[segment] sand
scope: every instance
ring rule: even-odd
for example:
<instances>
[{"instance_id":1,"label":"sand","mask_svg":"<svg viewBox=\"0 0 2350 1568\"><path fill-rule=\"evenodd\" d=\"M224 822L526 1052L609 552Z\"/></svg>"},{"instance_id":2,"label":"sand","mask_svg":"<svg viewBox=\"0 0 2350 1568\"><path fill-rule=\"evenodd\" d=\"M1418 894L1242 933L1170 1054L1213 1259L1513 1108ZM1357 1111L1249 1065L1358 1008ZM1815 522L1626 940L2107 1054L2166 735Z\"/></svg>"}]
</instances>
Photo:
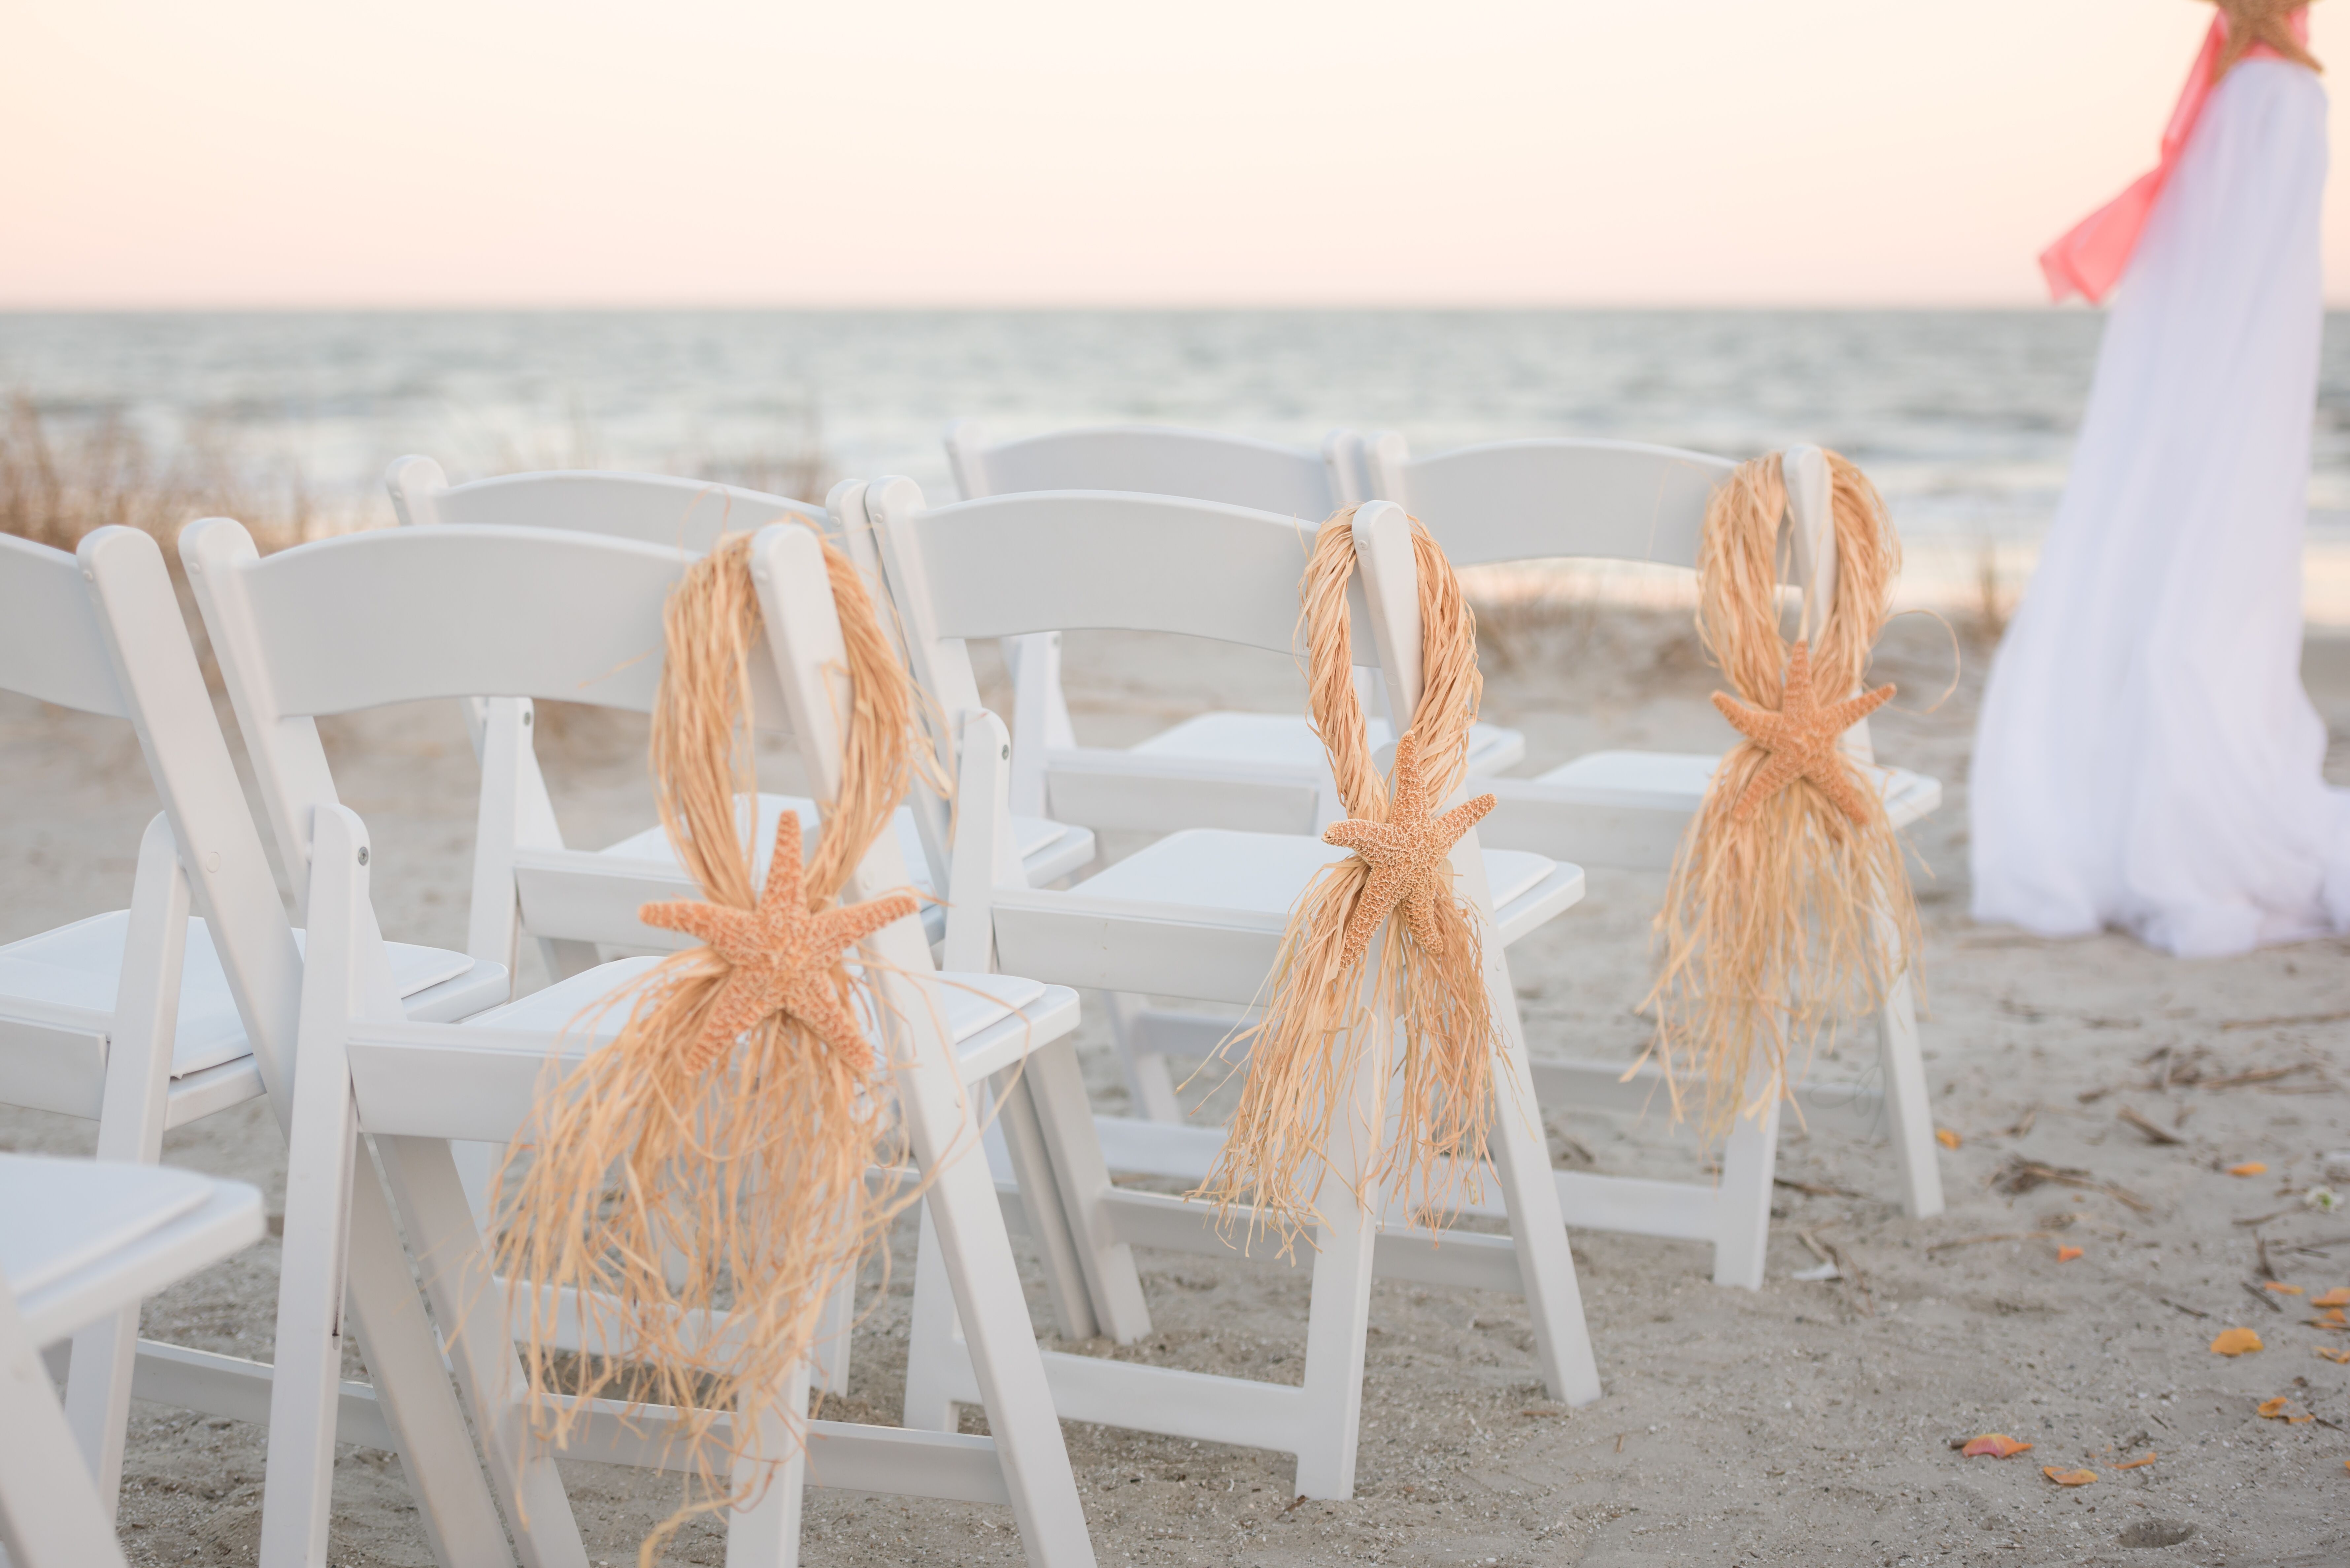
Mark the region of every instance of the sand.
<instances>
[{"instance_id":1,"label":"sand","mask_svg":"<svg viewBox=\"0 0 2350 1568\"><path fill-rule=\"evenodd\" d=\"M1920 829L1929 1011L1923 1035L1939 1123L1962 1140L1943 1158L1950 1212L1924 1222L1902 1217L1885 1145L1787 1132L1764 1290L1716 1289L1700 1246L1579 1231L1575 1246L1606 1397L1572 1413L1543 1397L1516 1297L1386 1282L1374 1290L1358 1494L1352 1501L1294 1503L1286 1458L1070 1424L1066 1435L1103 1563L2342 1563L2350 1553L2350 1370L2314 1354L2350 1336L2306 1325L2308 1300L2250 1288L2267 1271L2311 1293L2350 1283L2350 1216L2303 1208L2327 1150L2350 1150L2350 970L2340 940L2197 963L2161 958L2118 936L2052 944L1966 919L1964 774L1983 650L1970 646L1958 692L1924 714L1950 662L1939 628L1898 622L1883 664L1904 695L1876 726L1883 755L1945 781L1945 806ZM154 801L127 730L0 699L1 941L126 902L138 833ZM1487 714L1528 732L1527 773L1605 744L1701 749L1728 743L1692 643L1670 618L1621 612L1492 631ZM383 923L396 938L461 945L474 769L454 711L443 704L333 724L328 736L352 805L370 823ZM265 1432L143 1403L133 1409L121 1524L134 1563L244 1563L255 1559ZM1633 1015L1660 875L1594 873L1586 901L1512 950L1534 1051L1629 1056L1643 1036ZM1158 1332L1147 1345L1073 1347L1218 1372L1295 1378L1303 1342L1305 1276L1215 1259L1143 1253ZM1203 707L1294 703L1300 683L1284 661L1146 639L1072 638L1067 666L1081 738L1121 743ZM1017 1563L1008 1511L814 1493L803 1560L813 1564ZM570 710L549 712L542 743L571 843L607 843L651 819L637 724ZM273 1241L151 1303L145 1333L265 1359L277 1262ZM338 1458L332 1562L353 1566L430 1562L391 1456L348 1449ZM1572 1114L1552 1118L1562 1162L1622 1173L1694 1176L1700 1153L1660 1122ZM252 1106L172 1135L166 1159L259 1183L282 1210L281 1142L266 1112ZM596 1561L622 1563L671 1495L658 1477L567 1466ZM896 1282L858 1342L851 1395L826 1415L888 1420L899 1403L909 1247L901 1235ZM2319 642L2305 665L2335 735L2350 738L2350 644ZM88 1124L0 1109L0 1147L86 1153ZM1999 1184L2017 1160L2087 1171L2104 1189ZM1081 1036L1101 1104L1123 1103L1097 1017ZM1994 1430L2034 1444L2015 1459L1962 1459L1952 1444ZM720 1563L718 1531L697 1525L675 1542L671 1562ZM2226 1360L2205 1345L2235 1324L2256 1328L2268 1348ZM1843 1282L1794 1281L1815 1259L1806 1236L1849 1262ZM2060 1490L2041 1465L2095 1469L2094 1485ZM2282 1395L2313 1421L2264 1420L2255 1407ZM1856 1076L1873 1052L1850 1048L1820 1073Z\"/></svg>"}]
</instances>

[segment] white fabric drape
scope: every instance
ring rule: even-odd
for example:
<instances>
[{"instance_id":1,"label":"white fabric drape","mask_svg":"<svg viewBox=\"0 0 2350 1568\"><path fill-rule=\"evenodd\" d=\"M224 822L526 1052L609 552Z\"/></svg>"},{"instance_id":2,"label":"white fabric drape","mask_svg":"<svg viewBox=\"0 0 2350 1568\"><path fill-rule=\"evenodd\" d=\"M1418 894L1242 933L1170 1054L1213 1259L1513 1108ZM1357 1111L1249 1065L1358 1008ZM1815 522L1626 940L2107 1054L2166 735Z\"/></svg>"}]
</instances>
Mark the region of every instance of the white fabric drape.
<instances>
[{"instance_id":1,"label":"white fabric drape","mask_svg":"<svg viewBox=\"0 0 2350 1568\"><path fill-rule=\"evenodd\" d=\"M2322 315L2319 222L2326 165L2326 95L2311 71L2278 59L2240 63L2219 85L2146 230L2111 310L2067 487L2033 579L1995 659L1981 716L1970 784L1974 918L2060 937L2116 926L2172 954L2212 955L2350 929L2350 797L2321 783L2326 732L2300 682L2301 567Z\"/></svg>"}]
</instances>

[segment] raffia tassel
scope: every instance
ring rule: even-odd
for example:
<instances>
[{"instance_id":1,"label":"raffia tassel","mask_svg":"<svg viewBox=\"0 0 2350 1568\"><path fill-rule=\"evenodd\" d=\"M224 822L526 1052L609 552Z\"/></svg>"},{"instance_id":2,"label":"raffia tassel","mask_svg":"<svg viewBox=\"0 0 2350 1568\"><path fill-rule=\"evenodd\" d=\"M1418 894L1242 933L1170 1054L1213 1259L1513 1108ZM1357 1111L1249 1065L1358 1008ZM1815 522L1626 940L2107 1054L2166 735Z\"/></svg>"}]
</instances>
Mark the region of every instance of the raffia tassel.
<instances>
[{"instance_id":1,"label":"raffia tassel","mask_svg":"<svg viewBox=\"0 0 2350 1568\"><path fill-rule=\"evenodd\" d=\"M1657 1022L1650 1050L1663 1065L1677 1117L1696 1103L1700 1128L1709 1139L1788 1091L1793 1066L1842 1020L1879 1008L1919 950L1919 927L1904 848L1875 786L1844 753L1819 747L1796 719L1814 707L1842 726L1890 696L1891 688L1854 698L1888 613L1900 549L1878 493L1856 466L1829 453L1836 560L1835 597L1815 638L1790 649L1781 631L1779 535L1788 503L1778 455L1743 463L1711 499L1700 545L1699 635L1745 704L1715 700L1742 730L1780 740L1781 753L1750 737L1725 756L1677 853L1657 929L1660 973L1644 1006ZM1811 693L1790 689L1790 673L1808 673Z\"/></svg>"},{"instance_id":2,"label":"raffia tassel","mask_svg":"<svg viewBox=\"0 0 2350 1568\"><path fill-rule=\"evenodd\" d=\"M680 859L712 909L647 906L647 919L763 940L799 932L784 949L802 968L785 985L766 954L722 939L750 962L702 945L666 959L639 989L619 1037L545 1086L533 1124L509 1149L495 1186L495 1259L530 1326L521 1348L536 1439L560 1447L579 1429L589 1397L676 1407L687 1480L681 1506L642 1544L639 1562L650 1568L666 1540L691 1515L754 1501L773 1467L737 1488L730 1474L734 1457L771 1416L801 1442L806 1413L775 1403L814 1344L823 1303L912 1195L867 1184L868 1169L901 1164L882 1060L848 1020L882 1013L881 999L843 965L845 941L913 905L903 895L837 910L834 899L894 813L917 767L944 781L914 741L915 693L853 565L828 543L824 553L846 645L851 690L842 785L804 873L798 873L795 819L784 818L767 908L757 896L737 797L757 793L750 729L750 663L762 626L745 536L734 535L690 568L665 607L666 659L653 714L651 760L662 820ZM631 1345L629 1362L557 1351L556 1294L548 1286L578 1291L591 1341ZM797 882L803 910L780 908L785 884ZM706 1334L710 1314L723 1311L726 1333Z\"/></svg>"},{"instance_id":3,"label":"raffia tassel","mask_svg":"<svg viewBox=\"0 0 2350 1568\"><path fill-rule=\"evenodd\" d=\"M1235 1206L1253 1204L1252 1222L1277 1234L1285 1252L1318 1218L1315 1196L1336 1116L1354 1116L1378 1137L1388 1078L1377 1074L1378 1105L1355 1104L1360 1053L1380 1037L1378 1017L1392 1018L1402 1036L1400 1100L1392 1137L1367 1169L1381 1191L1401 1195L1417 1220L1449 1210L1486 1155L1496 1033L1485 984L1480 923L1454 892L1450 864L1430 851L1439 832L1457 839L1483 810L1478 802L1428 821L1464 777L1467 741L1482 692L1472 618L1451 566L1426 530L1412 523L1423 634L1424 691L1398 752L1400 815L1374 763L1352 675L1347 587L1355 566L1351 508L1322 524L1302 589L1312 712L1350 820L1331 829L1326 841L1365 846L1318 873L1290 913L1261 1020L1224 1048L1231 1057L1247 1050L1245 1085L1215 1168L1193 1196L1216 1202L1228 1220ZM1376 880L1372 855L1393 859L1391 824L1411 843L1419 879L1391 875ZM1386 940L1368 943L1367 931L1384 922Z\"/></svg>"}]
</instances>

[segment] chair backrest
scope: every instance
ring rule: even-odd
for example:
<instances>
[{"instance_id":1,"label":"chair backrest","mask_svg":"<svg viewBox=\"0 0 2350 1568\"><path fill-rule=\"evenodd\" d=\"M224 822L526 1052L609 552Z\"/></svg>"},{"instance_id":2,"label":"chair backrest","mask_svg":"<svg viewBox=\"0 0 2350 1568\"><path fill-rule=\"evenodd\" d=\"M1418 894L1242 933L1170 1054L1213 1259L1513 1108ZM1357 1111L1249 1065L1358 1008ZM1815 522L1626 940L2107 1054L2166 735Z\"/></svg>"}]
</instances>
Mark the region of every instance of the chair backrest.
<instances>
[{"instance_id":1,"label":"chair backrest","mask_svg":"<svg viewBox=\"0 0 2350 1568\"><path fill-rule=\"evenodd\" d=\"M593 471L551 471L500 476L452 486L433 459L411 455L395 460L386 473L386 486L401 524L484 524L579 531L704 554L723 533L754 532L770 524L797 518L822 525L824 509L812 504L715 483L650 474Z\"/></svg>"},{"instance_id":2,"label":"chair backrest","mask_svg":"<svg viewBox=\"0 0 2350 1568\"><path fill-rule=\"evenodd\" d=\"M215 517L190 526L180 545L255 767L268 819L297 894L307 884L310 814L338 799L314 718L404 701L473 696L544 698L649 712L662 667L662 601L693 558L684 551L582 533L494 526L380 530L304 545L263 558L240 524ZM785 708L774 685L772 661L753 659L754 712L763 727L781 727Z\"/></svg>"},{"instance_id":3,"label":"chair backrest","mask_svg":"<svg viewBox=\"0 0 2350 1568\"><path fill-rule=\"evenodd\" d=\"M914 483L895 478L834 491L835 506L858 505L879 540L884 574L904 629L916 676L950 715L981 706L963 641L972 639L1070 629L1147 630L1193 636L1286 653L1302 654L1299 586L1321 524L1205 501L1116 492L1024 493L927 508ZM1353 657L1358 665L1378 662L1366 612L1357 614ZM858 520L843 515L838 521L853 532Z\"/></svg>"},{"instance_id":4,"label":"chair backrest","mask_svg":"<svg viewBox=\"0 0 2350 1568\"><path fill-rule=\"evenodd\" d=\"M1484 443L1413 460L1401 435L1385 431L1366 443L1366 464L1372 494L1399 504L1427 525L1457 566L1552 558L1593 558L1649 563L1695 569L1710 496L1738 467L1732 460L1673 448L1575 438L1540 438ZM1825 455L1814 446L1788 448L1784 460L1793 535L1783 582L1806 590L1805 624L1812 628L1832 600L1835 547Z\"/></svg>"},{"instance_id":5,"label":"chair backrest","mask_svg":"<svg viewBox=\"0 0 2350 1568\"><path fill-rule=\"evenodd\" d=\"M994 445L977 423L965 420L950 427L944 440L955 482L965 501L1031 491L1119 491L1191 497L1316 522L1363 496L1358 439L1346 430L1329 432L1320 452L1227 434L1168 427L1131 425L1085 427Z\"/></svg>"},{"instance_id":6,"label":"chair backrest","mask_svg":"<svg viewBox=\"0 0 2350 1568\"><path fill-rule=\"evenodd\" d=\"M99 618L84 579L82 564L72 555L9 535L0 535L0 687L54 705L108 717L130 716L113 674Z\"/></svg>"},{"instance_id":7,"label":"chair backrest","mask_svg":"<svg viewBox=\"0 0 2350 1568\"><path fill-rule=\"evenodd\" d=\"M1368 465L1374 494L1401 505L1435 533L1457 566L1548 557L1596 557L1694 567L1705 509L1711 493L1736 466L1732 462L1681 450L1627 442L1552 438L1496 441L1412 460L1400 435L1386 431L1367 444Z\"/></svg>"}]
</instances>

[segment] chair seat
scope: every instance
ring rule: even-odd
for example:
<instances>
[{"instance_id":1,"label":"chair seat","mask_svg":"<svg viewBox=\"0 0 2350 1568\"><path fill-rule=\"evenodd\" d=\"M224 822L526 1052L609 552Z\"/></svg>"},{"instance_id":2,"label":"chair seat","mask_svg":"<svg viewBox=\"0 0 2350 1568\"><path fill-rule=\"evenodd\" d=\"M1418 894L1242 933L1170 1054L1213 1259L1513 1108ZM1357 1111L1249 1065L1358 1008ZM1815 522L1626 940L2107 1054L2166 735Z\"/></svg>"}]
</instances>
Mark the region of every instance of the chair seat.
<instances>
[{"instance_id":1,"label":"chair seat","mask_svg":"<svg viewBox=\"0 0 2350 1568\"><path fill-rule=\"evenodd\" d=\"M1089 863L1096 853L1092 831L1044 818L1014 816L1011 819L1015 846L1031 886L1044 886ZM763 884L779 818L785 810L798 813L805 842L812 848L818 830L817 808L810 799L762 793L758 797L759 817L754 849L754 881ZM681 870L664 829L657 826L606 847L600 855L657 863L672 871ZM915 887L925 892L934 892L915 818L911 810L901 807L894 817L900 850Z\"/></svg>"},{"instance_id":2,"label":"chair seat","mask_svg":"<svg viewBox=\"0 0 2350 1568\"><path fill-rule=\"evenodd\" d=\"M1270 764L1327 768L1326 750L1306 720L1295 714L1211 711L1183 722L1129 748L1135 753L1244 764ZM1526 742L1519 732L1482 722L1471 726L1467 758L1470 775L1496 773L1523 760ZM1385 717L1367 717L1368 744L1376 751L1394 742L1392 727Z\"/></svg>"},{"instance_id":3,"label":"chair seat","mask_svg":"<svg viewBox=\"0 0 2350 1568\"><path fill-rule=\"evenodd\" d=\"M1570 787L1578 798L1596 805L1697 812L1721 759L1721 754L1609 751L1587 754L1539 775L1535 783ZM1936 809L1941 797L1939 781L1899 769L1872 767L1866 770L1882 792L1895 826L1906 826Z\"/></svg>"},{"instance_id":4,"label":"chair seat","mask_svg":"<svg viewBox=\"0 0 2350 1568\"><path fill-rule=\"evenodd\" d=\"M993 922L999 961L1006 970L1045 976L1056 983L1220 1002L1255 1002L1276 960L1288 911L1320 868L1349 853L1309 836L1192 828L1170 835L1066 892L997 889ZM1581 899L1586 877L1578 866L1524 852L1486 850L1484 862L1496 901L1494 936L1506 947Z\"/></svg>"},{"instance_id":5,"label":"chair seat","mask_svg":"<svg viewBox=\"0 0 2350 1568\"><path fill-rule=\"evenodd\" d=\"M102 1092L105 1043L110 1033L130 912L113 910L0 948L0 1101L95 1118ZM251 1048L204 920L189 919L172 1067L174 1087L233 1078L257 1093L257 1075L248 1086L230 1064L249 1062ZM452 1021L504 1001L511 989L504 965L478 962L464 953L403 943L386 943L395 983L412 1017ZM224 1102L250 1096L240 1091Z\"/></svg>"},{"instance_id":6,"label":"chair seat","mask_svg":"<svg viewBox=\"0 0 2350 1568\"><path fill-rule=\"evenodd\" d=\"M12 1293L36 1344L49 1344L258 1240L265 1230L261 1196L252 1186L169 1167L0 1154L0 1279Z\"/></svg>"},{"instance_id":7,"label":"chair seat","mask_svg":"<svg viewBox=\"0 0 2350 1568\"><path fill-rule=\"evenodd\" d=\"M1128 857L1071 890L1087 897L1285 917L1317 872L1353 853L1314 837L1194 828L1169 836ZM1524 851L1482 850L1493 905L1500 911L1543 883L1555 868L1555 862Z\"/></svg>"},{"instance_id":8,"label":"chair seat","mask_svg":"<svg viewBox=\"0 0 2350 1568\"><path fill-rule=\"evenodd\" d=\"M634 999L661 959L635 956L606 963L449 1028L384 1023L355 1023L349 1044L350 1068L365 1126L373 1132L504 1142L525 1125L549 1064L573 1065L619 1033ZM1077 1022L1076 992L1010 975L943 973L936 976L939 1016L954 1045L958 1068L966 1084L986 1078L1073 1029Z\"/></svg>"}]
</instances>

